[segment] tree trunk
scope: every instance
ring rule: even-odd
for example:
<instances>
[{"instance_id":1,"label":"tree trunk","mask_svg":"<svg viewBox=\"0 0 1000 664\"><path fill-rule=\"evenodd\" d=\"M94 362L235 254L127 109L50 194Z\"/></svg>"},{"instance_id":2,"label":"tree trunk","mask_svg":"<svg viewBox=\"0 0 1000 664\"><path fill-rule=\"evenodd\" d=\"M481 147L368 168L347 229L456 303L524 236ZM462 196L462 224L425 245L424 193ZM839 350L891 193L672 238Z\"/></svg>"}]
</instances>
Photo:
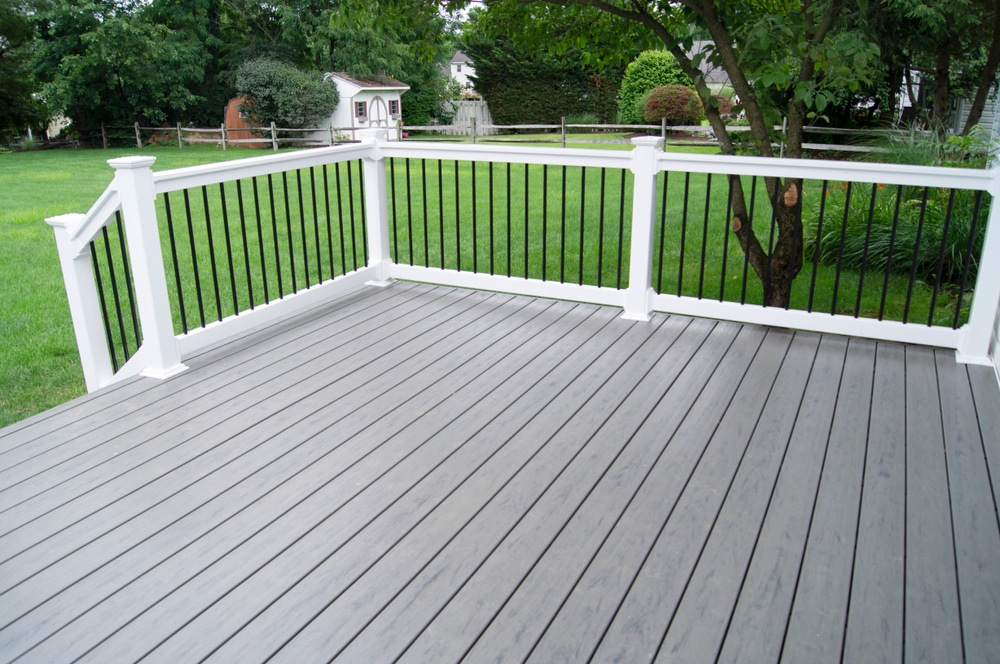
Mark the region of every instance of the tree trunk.
<instances>
[{"instance_id":1,"label":"tree trunk","mask_svg":"<svg viewBox=\"0 0 1000 664\"><path fill-rule=\"evenodd\" d=\"M993 5L992 37L986 64L977 83L976 95L973 100L966 123L962 130L963 135L968 135L974 126L980 121L988 95L992 89L1000 62L1000 0L996 0Z\"/></svg>"},{"instance_id":2,"label":"tree trunk","mask_svg":"<svg viewBox=\"0 0 1000 664\"><path fill-rule=\"evenodd\" d=\"M942 137L947 132L950 103L949 97L950 93L949 77L950 61L950 46L947 41L939 43L936 50L932 108L930 129Z\"/></svg>"}]
</instances>

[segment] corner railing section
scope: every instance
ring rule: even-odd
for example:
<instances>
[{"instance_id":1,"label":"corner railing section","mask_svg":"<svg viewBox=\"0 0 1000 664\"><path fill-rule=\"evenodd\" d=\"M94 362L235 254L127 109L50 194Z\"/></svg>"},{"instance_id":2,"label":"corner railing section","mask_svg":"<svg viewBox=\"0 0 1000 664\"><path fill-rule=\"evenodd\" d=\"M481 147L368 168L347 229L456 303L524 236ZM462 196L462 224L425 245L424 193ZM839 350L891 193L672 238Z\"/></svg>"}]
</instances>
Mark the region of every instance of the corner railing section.
<instances>
[{"instance_id":1,"label":"corner railing section","mask_svg":"<svg viewBox=\"0 0 1000 664\"><path fill-rule=\"evenodd\" d=\"M1000 234L997 229L998 171L663 153L655 137L636 137L632 151L398 143L377 134L356 145L319 149L153 173L149 157L112 160L116 179L88 214L53 218L89 390L134 372L163 377L184 369L181 360L197 350L367 283L381 285L401 279L618 306L625 317L640 321L659 311L954 348L962 361L987 362L1000 296ZM753 270L734 231L734 224L748 224L761 246L770 253L777 239L773 178L794 179L800 199L804 232L792 251L802 257L785 304L770 307L771 265ZM132 358L120 369L111 341L130 340ZM748 212L744 220L734 219L734 190L739 189ZM90 252L93 239L107 242Z\"/></svg>"}]
</instances>

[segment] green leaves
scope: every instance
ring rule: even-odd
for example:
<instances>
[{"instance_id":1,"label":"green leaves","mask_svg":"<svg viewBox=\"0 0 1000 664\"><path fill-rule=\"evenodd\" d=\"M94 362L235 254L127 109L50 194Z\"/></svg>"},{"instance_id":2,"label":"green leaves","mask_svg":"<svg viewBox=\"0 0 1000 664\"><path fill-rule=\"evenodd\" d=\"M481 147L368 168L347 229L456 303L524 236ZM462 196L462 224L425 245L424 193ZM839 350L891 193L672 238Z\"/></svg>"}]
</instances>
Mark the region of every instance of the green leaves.
<instances>
[{"instance_id":1,"label":"green leaves","mask_svg":"<svg viewBox=\"0 0 1000 664\"><path fill-rule=\"evenodd\" d=\"M319 120L331 114L338 103L338 94L335 85L324 81L318 72L305 72L286 63L265 58L260 58L244 62L236 71L235 84L238 92L247 98L240 111L249 112L259 124L267 125L271 122L285 128L298 128L318 125Z\"/></svg>"}]
</instances>

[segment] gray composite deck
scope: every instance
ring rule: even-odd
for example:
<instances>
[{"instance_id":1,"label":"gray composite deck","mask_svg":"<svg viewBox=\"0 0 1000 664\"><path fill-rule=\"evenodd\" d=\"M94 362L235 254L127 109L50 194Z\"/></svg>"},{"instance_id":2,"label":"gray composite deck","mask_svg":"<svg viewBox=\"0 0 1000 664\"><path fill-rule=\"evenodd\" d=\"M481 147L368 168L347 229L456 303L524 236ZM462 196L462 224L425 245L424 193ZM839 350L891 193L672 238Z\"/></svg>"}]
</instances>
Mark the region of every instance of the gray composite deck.
<instances>
[{"instance_id":1,"label":"gray composite deck","mask_svg":"<svg viewBox=\"0 0 1000 664\"><path fill-rule=\"evenodd\" d=\"M1000 660L1000 542L996 506L1000 451L1000 395L991 369L955 365L952 352L663 315L645 323L623 321L617 309L401 283L363 291L189 359L190 370L165 382L142 378L124 382L0 431L0 658L3 662L262 661L414 662L499 661L994 662Z\"/></svg>"}]
</instances>

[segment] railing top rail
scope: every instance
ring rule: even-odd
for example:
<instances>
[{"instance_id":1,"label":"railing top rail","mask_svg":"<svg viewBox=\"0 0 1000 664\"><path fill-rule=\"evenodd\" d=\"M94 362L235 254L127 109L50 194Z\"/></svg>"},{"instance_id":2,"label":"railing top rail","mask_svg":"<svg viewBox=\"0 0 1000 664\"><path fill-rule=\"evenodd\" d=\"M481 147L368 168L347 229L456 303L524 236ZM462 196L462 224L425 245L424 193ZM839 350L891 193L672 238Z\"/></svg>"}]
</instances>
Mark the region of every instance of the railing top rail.
<instances>
[{"instance_id":1,"label":"railing top rail","mask_svg":"<svg viewBox=\"0 0 1000 664\"><path fill-rule=\"evenodd\" d=\"M990 191L994 193L1000 174L1000 169L973 169L843 161L693 154L689 153L659 153L657 159L659 170L746 175L768 177L790 177L814 180L848 181Z\"/></svg>"},{"instance_id":2,"label":"railing top rail","mask_svg":"<svg viewBox=\"0 0 1000 664\"><path fill-rule=\"evenodd\" d=\"M201 186L271 174L289 170L312 167L360 158L370 154L372 145L355 144L312 149L305 151L290 152L162 171L154 173L154 181L157 194Z\"/></svg>"},{"instance_id":3,"label":"railing top rail","mask_svg":"<svg viewBox=\"0 0 1000 664\"><path fill-rule=\"evenodd\" d=\"M381 143L380 149L383 156L391 157L432 158L466 161L478 161L577 166L621 168L628 168L633 160L631 152L593 149L574 149L528 146L445 144L433 142L408 141Z\"/></svg>"},{"instance_id":4,"label":"railing top rail","mask_svg":"<svg viewBox=\"0 0 1000 664\"><path fill-rule=\"evenodd\" d=\"M73 252L73 257L79 256L100 232L107 222L121 207L121 202L116 182L112 181L87 212L81 215L63 215L57 218L47 219L50 224L58 223L65 226L68 232Z\"/></svg>"}]
</instances>

